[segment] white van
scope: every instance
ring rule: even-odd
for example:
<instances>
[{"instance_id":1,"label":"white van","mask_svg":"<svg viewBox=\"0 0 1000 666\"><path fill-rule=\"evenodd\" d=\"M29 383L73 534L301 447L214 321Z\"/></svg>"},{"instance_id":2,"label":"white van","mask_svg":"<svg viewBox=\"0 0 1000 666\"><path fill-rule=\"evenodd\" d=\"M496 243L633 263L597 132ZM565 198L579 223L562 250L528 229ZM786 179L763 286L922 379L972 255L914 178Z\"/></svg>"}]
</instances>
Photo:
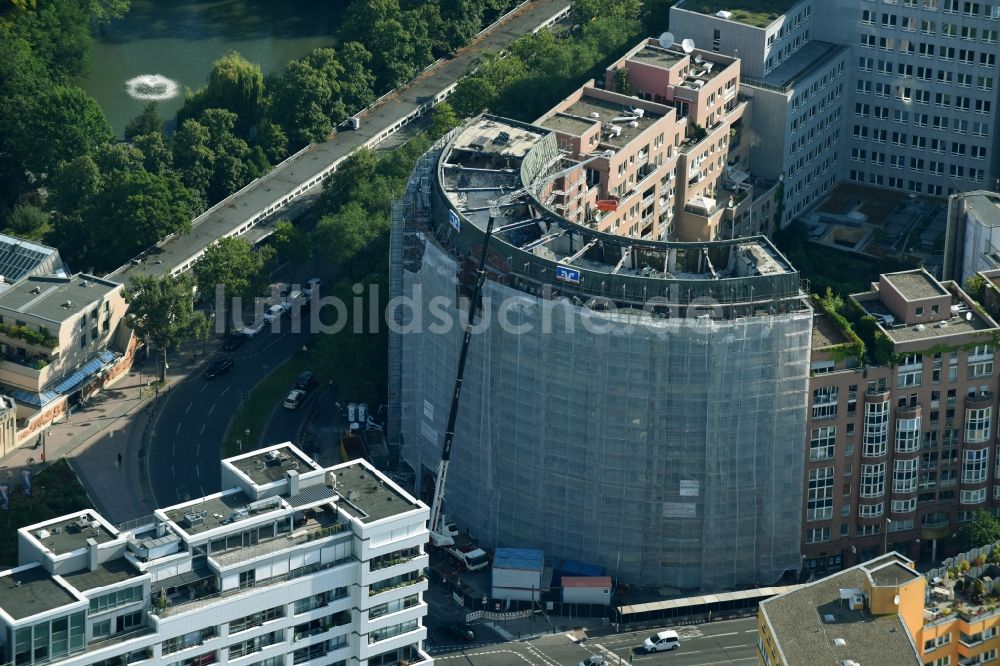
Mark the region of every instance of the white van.
<instances>
[{"instance_id":1,"label":"white van","mask_svg":"<svg viewBox=\"0 0 1000 666\"><path fill-rule=\"evenodd\" d=\"M672 630L664 630L644 640L642 647L643 651L650 652L670 651L679 647L679 638L677 632Z\"/></svg>"}]
</instances>

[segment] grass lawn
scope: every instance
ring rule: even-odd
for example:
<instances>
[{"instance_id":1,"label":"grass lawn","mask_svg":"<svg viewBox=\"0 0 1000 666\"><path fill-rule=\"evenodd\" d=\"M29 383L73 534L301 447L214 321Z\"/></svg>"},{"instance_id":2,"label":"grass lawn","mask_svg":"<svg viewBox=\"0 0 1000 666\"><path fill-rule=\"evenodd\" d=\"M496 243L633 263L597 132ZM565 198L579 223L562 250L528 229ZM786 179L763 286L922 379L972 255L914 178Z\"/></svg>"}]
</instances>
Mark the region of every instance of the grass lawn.
<instances>
[{"instance_id":1,"label":"grass lawn","mask_svg":"<svg viewBox=\"0 0 1000 666\"><path fill-rule=\"evenodd\" d=\"M732 20L758 27L765 27L796 3L799 0L685 0L681 8L704 14L713 15L721 9L733 13Z\"/></svg>"},{"instance_id":2,"label":"grass lawn","mask_svg":"<svg viewBox=\"0 0 1000 666\"><path fill-rule=\"evenodd\" d=\"M276 368L256 386L231 423L225 439L222 457L226 458L240 453L240 445L236 440L242 440L244 447L250 441L250 448L256 448L267 421L275 408L280 406L281 402L294 385L299 374L307 368L315 372L320 385L328 380L328 376L323 374L298 352L294 356ZM250 434L246 435L248 429Z\"/></svg>"},{"instance_id":3,"label":"grass lawn","mask_svg":"<svg viewBox=\"0 0 1000 666\"><path fill-rule=\"evenodd\" d=\"M32 495L26 498L21 491L21 481L20 477L1 480L11 486L9 512L0 511L0 570L13 566L17 563L17 529L32 524L87 508L92 508L90 501L75 474L66 461L62 459L47 466L32 477Z\"/></svg>"}]
</instances>

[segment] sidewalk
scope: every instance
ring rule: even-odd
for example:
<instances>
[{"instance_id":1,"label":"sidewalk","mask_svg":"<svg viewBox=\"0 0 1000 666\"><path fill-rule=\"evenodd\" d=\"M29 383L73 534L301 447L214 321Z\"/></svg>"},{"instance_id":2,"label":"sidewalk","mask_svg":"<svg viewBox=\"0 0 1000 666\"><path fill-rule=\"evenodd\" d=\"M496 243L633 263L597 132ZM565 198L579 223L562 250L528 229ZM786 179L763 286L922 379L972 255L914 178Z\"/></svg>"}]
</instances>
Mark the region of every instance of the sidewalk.
<instances>
[{"instance_id":1,"label":"sidewalk","mask_svg":"<svg viewBox=\"0 0 1000 666\"><path fill-rule=\"evenodd\" d=\"M115 524L152 514L155 507L143 475L146 430L159 404L169 393L170 388L186 377L191 366L202 361L201 343L197 343L170 355L166 386L157 391L146 384L155 378L155 364L152 358L137 366L53 425L47 431L44 449L44 459L50 462L66 457L81 481L96 509ZM23 468L36 472L44 466L42 448L27 443L0 460L0 478L19 479Z\"/></svg>"}]
</instances>

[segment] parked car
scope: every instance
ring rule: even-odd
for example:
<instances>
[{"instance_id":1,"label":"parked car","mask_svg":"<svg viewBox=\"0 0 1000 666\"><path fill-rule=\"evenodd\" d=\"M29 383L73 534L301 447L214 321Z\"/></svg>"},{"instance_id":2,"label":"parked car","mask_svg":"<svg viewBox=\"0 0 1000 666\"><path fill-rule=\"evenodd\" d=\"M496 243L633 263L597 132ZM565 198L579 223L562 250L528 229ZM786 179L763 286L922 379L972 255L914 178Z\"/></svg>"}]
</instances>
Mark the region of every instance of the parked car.
<instances>
[{"instance_id":1,"label":"parked car","mask_svg":"<svg viewBox=\"0 0 1000 666\"><path fill-rule=\"evenodd\" d=\"M308 391L316 385L317 381L315 375L310 371L306 370L301 373L297 379L296 384L296 388L304 391Z\"/></svg>"},{"instance_id":2,"label":"parked car","mask_svg":"<svg viewBox=\"0 0 1000 666\"><path fill-rule=\"evenodd\" d=\"M322 283L321 279L317 277L312 277L307 281L305 286L301 290L303 295L307 298L311 297L313 293Z\"/></svg>"},{"instance_id":3,"label":"parked car","mask_svg":"<svg viewBox=\"0 0 1000 666\"><path fill-rule=\"evenodd\" d=\"M462 642L471 642L475 640L476 635L471 625L464 623L450 623L439 626L439 630L446 635Z\"/></svg>"},{"instance_id":4,"label":"parked car","mask_svg":"<svg viewBox=\"0 0 1000 666\"><path fill-rule=\"evenodd\" d=\"M233 360L228 357L223 357L212 362L205 371L204 376L208 379L214 379L229 371L233 366Z\"/></svg>"},{"instance_id":5,"label":"parked car","mask_svg":"<svg viewBox=\"0 0 1000 666\"><path fill-rule=\"evenodd\" d=\"M223 350L228 351L232 351L236 349L246 342L248 336L238 331L237 330L225 337L222 347Z\"/></svg>"},{"instance_id":6,"label":"parked car","mask_svg":"<svg viewBox=\"0 0 1000 666\"><path fill-rule=\"evenodd\" d=\"M292 389L282 403L285 408L292 410L298 409L301 405L306 395L305 391L298 389Z\"/></svg>"},{"instance_id":7,"label":"parked car","mask_svg":"<svg viewBox=\"0 0 1000 666\"><path fill-rule=\"evenodd\" d=\"M592 655L579 663L578 666L605 666L606 664L605 658L601 655Z\"/></svg>"},{"instance_id":8,"label":"parked car","mask_svg":"<svg viewBox=\"0 0 1000 666\"><path fill-rule=\"evenodd\" d=\"M271 306L263 316L264 323L272 323L275 319L279 319L287 312L287 308L283 305L277 304Z\"/></svg>"},{"instance_id":9,"label":"parked car","mask_svg":"<svg viewBox=\"0 0 1000 666\"><path fill-rule=\"evenodd\" d=\"M258 321L251 325L236 329L235 333L241 334L248 338L254 337L264 329L264 321Z\"/></svg>"},{"instance_id":10,"label":"parked car","mask_svg":"<svg viewBox=\"0 0 1000 666\"><path fill-rule=\"evenodd\" d=\"M282 304L287 310L291 310L295 307L303 307L308 304L307 298L300 289L291 292L286 296L285 296Z\"/></svg>"},{"instance_id":11,"label":"parked car","mask_svg":"<svg viewBox=\"0 0 1000 666\"><path fill-rule=\"evenodd\" d=\"M646 652L656 652L673 650L679 647L679 638L677 632L672 630L664 630L644 640L641 648Z\"/></svg>"}]
</instances>

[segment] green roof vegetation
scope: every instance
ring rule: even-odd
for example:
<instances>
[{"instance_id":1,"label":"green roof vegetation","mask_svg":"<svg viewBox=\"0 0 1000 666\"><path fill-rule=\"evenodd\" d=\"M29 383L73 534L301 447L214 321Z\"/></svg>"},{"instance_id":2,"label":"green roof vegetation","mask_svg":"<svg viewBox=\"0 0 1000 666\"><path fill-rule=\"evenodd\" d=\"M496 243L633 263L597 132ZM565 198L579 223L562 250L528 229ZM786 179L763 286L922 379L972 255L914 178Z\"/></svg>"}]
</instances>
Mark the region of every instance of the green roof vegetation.
<instances>
[{"instance_id":1,"label":"green roof vegetation","mask_svg":"<svg viewBox=\"0 0 1000 666\"><path fill-rule=\"evenodd\" d=\"M732 12L731 20L762 28L767 26L800 0L686 0L680 8L700 13L712 15L721 10Z\"/></svg>"}]
</instances>

